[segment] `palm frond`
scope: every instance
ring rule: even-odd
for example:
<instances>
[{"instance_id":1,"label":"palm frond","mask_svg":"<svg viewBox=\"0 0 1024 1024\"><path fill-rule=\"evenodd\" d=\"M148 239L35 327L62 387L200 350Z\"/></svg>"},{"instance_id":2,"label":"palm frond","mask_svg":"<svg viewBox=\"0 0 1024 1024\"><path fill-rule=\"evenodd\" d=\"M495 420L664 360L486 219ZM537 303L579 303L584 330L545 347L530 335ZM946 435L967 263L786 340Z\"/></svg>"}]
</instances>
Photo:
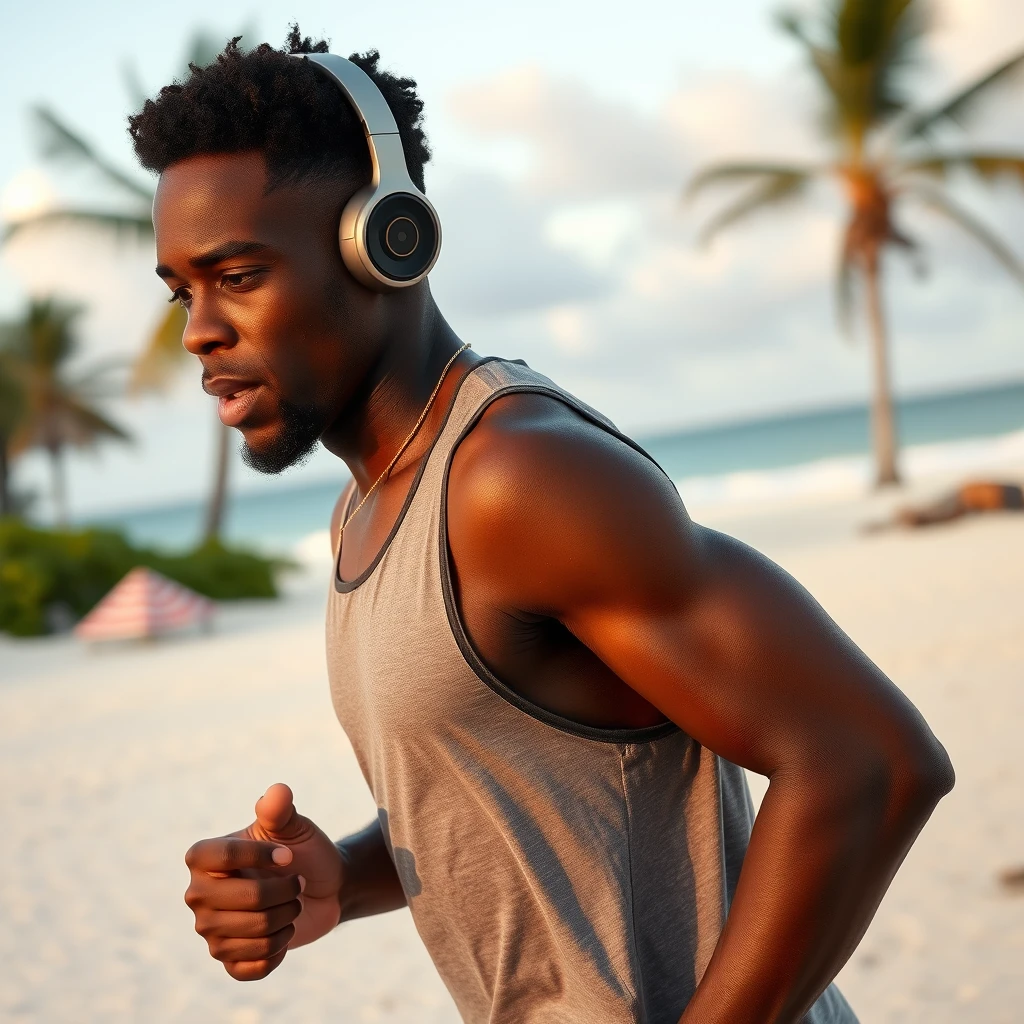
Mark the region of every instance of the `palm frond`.
<instances>
[{"instance_id":1,"label":"palm frond","mask_svg":"<svg viewBox=\"0 0 1024 1024\"><path fill-rule=\"evenodd\" d=\"M919 23L908 18L912 0L842 0L834 8L834 32L837 51L843 63L852 66L870 63L880 65L902 57L902 50L920 30Z\"/></svg>"},{"instance_id":2,"label":"palm frond","mask_svg":"<svg viewBox=\"0 0 1024 1024\"><path fill-rule=\"evenodd\" d=\"M112 379L113 375L129 370L132 364L130 359L120 356L111 356L91 363L87 369L75 375L67 384L68 389L77 395L92 401L108 399L123 396L125 391L123 380Z\"/></svg>"},{"instance_id":3,"label":"palm frond","mask_svg":"<svg viewBox=\"0 0 1024 1024\"><path fill-rule=\"evenodd\" d=\"M811 67L815 71L830 97L835 107L839 106L843 91L841 70L835 53L821 42L814 39L809 31L806 20L801 14L795 11L781 11L776 20L780 29L791 36L804 48ZM827 122L835 122L835 109L828 113Z\"/></svg>"},{"instance_id":4,"label":"palm frond","mask_svg":"<svg viewBox=\"0 0 1024 1024\"><path fill-rule=\"evenodd\" d=\"M1002 239L986 225L940 190L918 183L906 188L905 194L913 196L933 211L939 213L975 239L1006 269L1024 285L1024 264Z\"/></svg>"},{"instance_id":5,"label":"palm frond","mask_svg":"<svg viewBox=\"0 0 1024 1024\"><path fill-rule=\"evenodd\" d=\"M811 177L805 173L778 173L753 188L738 200L716 214L703 229L699 237L699 243L703 245L709 244L721 231L748 217L759 210L795 199L802 194Z\"/></svg>"},{"instance_id":6,"label":"palm frond","mask_svg":"<svg viewBox=\"0 0 1024 1024\"><path fill-rule=\"evenodd\" d=\"M148 339L144 349L133 365L128 388L130 393L138 393L149 390L157 390L167 385L174 370L178 368L188 354L182 344L182 338L187 322L187 311L177 302L172 302L168 307Z\"/></svg>"},{"instance_id":7,"label":"palm frond","mask_svg":"<svg viewBox=\"0 0 1024 1024\"><path fill-rule=\"evenodd\" d=\"M134 439L126 430L105 416L100 411L77 396L72 395L65 398L62 409L66 442L81 447L91 447L98 441L104 439L118 440L127 443L132 443Z\"/></svg>"},{"instance_id":8,"label":"palm frond","mask_svg":"<svg viewBox=\"0 0 1024 1024\"><path fill-rule=\"evenodd\" d=\"M1010 83L1015 77L1024 73L1024 51L1009 58L990 71L963 88L953 96L935 107L915 113L901 127L901 136L906 139L926 136L945 121L961 126L979 102L997 86Z\"/></svg>"},{"instance_id":9,"label":"palm frond","mask_svg":"<svg viewBox=\"0 0 1024 1024\"><path fill-rule=\"evenodd\" d=\"M194 32L188 41L185 59L186 67L193 65L200 67L204 67L212 63L223 50L228 38L221 34L201 29Z\"/></svg>"},{"instance_id":10,"label":"palm frond","mask_svg":"<svg viewBox=\"0 0 1024 1024\"><path fill-rule=\"evenodd\" d=\"M126 60L121 64L121 74L124 85L133 105L136 110L140 109L148 97L147 92L138 73L138 69L134 61Z\"/></svg>"},{"instance_id":11,"label":"palm frond","mask_svg":"<svg viewBox=\"0 0 1024 1024\"><path fill-rule=\"evenodd\" d=\"M708 167L695 174L687 185L684 194L684 200L690 200L709 187L739 183L752 179L774 178L780 176L801 176L808 178L820 172L817 168L786 164L745 162L741 163L724 163Z\"/></svg>"},{"instance_id":12,"label":"palm frond","mask_svg":"<svg viewBox=\"0 0 1024 1024\"><path fill-rule=\"evenodd\" d=\"M134 235L139 241L153 238L153 227L151 215L147 212L131 213L78 209L56 209L43 212L8 224L0 236L0 247L16 236L30 230L76 226L82 226L119 237L125 234Z\"/></svg>"},{"instance_id":13,"label":"palm frond","mask_svg":"<svg viewBox=\"0 0 1024 1024\"><path fill-rule=\"evenodd\" d=\"M46 106L38 105L32 108L33 117L41 137L41 147L44 156L56 160L63 159L89 167L111 183L148 203L152 203L153 191L151 186L137 181L111 163L85 139L62 121L58 115Z\"/></svg>"},{"instance_id":14,"label":"palm frond","mask_svg":"<svg viewBox=\"0 0 1024 1024\"><path fill-rule=\"evenodd\" d=\"M967 169L990 181L1004 176L1016 178L1024 186L1024 154L977 151L967 152L938 154L904 163L899 168L899 173L920 174L944 179L953 171L960 169Z\"/></svg>"},{"instance_id":15,"label":"palm frond","mask_svg":"<svg viewBox=\"0 0 1024 1024\"><path fill-rule=\"evenodd\" d=\"M779 26L801 43L806 51L813 69L825 87L828 98L823 114L823 126L828 133L845 139L857 150L861 150L865 138L872 129L906 109L907 101L904 85L904 71L916 58L924 24L912 0L833 0L827 7L826 17L811 21L797 13L786 13L778 19Z\"/></svg>"}]
</instances>

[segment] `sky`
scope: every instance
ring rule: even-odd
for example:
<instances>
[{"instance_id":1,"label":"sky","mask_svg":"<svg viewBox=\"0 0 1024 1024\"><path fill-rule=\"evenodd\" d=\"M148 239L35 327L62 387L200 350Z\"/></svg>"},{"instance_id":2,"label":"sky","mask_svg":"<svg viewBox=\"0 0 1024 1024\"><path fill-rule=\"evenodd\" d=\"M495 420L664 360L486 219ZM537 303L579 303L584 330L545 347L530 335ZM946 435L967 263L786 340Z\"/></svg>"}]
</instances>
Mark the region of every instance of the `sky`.
<instances>
[{"instance_id":1,"label":"sky","mask_svg":"<svg viewBox=\"0 0 1024 1024\"><path fill-rule=\"evenodd\" d=\"M126 81L126 66L150 94L180 73L187 40L196 29L280 44L292 19L308 34L326 35L337 53L378 48L385 65L418 81L434 152L426 187L442 218L445 245L430 283L455 330L478 351L525 359L636 434L867 398L870 372L866 342L841 339L832 306L832 278L843 209L839 197L823 187L801 207L762 215L703 250L695 243L699 226L716 204L684 205L680 189L696 168L733 157L823 159L828 154L815 130L815 91L796 47L772 22L778 2L721 0L714 4L636 0L629 5L562 0L520 0L514 5L396 0L386 8L297 0L209 5L183 0L172 8L107 0L86 4L43 1L3 7L0 36L8 41L0 76L0 214L8 218L41 203L70 198L112 208L121 200L81 173L41 163L27 112L34 103L49 104L114 161L137 174L123 120L134 106ZM908 209L904 224L928 246L927 277L894 259L887 283L896 389L905 395L1024 377L1024 291L969 240L925 215ZM63 233L19 238L0 251L0 318L15 315L30 295L57 294L86 304L81 362L133 354L164 307L150 246ZM111 415L130 429L136 443L72 457L70 487L74 514L203 495L212 471L214 408L198 386L198 367L187 366L165 395L110 403ZM922 102L932 102L1024 44L1024 10L1018 0L940 0L916 87ZM1024 253L1024 198L1009 185L983 190L966 181L953 184L959 199ZM1023 83L982 110L963 142L1024 149ZM293 482L340 477L344 468L324 452L290 475ZM18 466L20 483L45 489L46 467L36 456ZM237 465L235 485L241 489L278 486Z\"/></svg>"}]
</instances>

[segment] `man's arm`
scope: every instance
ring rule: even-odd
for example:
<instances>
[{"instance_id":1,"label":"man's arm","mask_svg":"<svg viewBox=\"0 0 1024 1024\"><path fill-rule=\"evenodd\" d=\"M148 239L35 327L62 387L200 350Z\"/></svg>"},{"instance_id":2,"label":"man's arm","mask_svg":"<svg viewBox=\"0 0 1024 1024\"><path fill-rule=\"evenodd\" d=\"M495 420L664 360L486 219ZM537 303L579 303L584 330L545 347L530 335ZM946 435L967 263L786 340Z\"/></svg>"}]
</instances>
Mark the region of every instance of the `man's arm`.
<instances>
[{"instance_id":1,"label":"man's arm","mask_svg":"<svg viewBox=\"0 0 1024 1024\"><path fill-rule=\"evenodd\" d=\"M384 838L380 820L375 820L362 830L335 843L344 864L343 881L340 892L340 923L358 918L389 912L407 905L407 901Z\"/></svg>"},{"instance_id":2,"label":"man's arm","mask_svg":"<svg viewBox=\"0 0 1024 1024\"><path fill-rule=\"evenodd\" d=\"M857 944L913 840L954 778L949 759L913 705L849 639L802 587L772 562L736 541L691 523L672 484L642 456L548 400L531 397L497 401L455 455L449 495L450 546L463 601L485 602L493 609L555 617L628 684L703 746L772 780L754 829L728 920L708 969L682 1019L683 1024L734 1024L797 1021L836 974Z\"/></svg>"}]
</instances>

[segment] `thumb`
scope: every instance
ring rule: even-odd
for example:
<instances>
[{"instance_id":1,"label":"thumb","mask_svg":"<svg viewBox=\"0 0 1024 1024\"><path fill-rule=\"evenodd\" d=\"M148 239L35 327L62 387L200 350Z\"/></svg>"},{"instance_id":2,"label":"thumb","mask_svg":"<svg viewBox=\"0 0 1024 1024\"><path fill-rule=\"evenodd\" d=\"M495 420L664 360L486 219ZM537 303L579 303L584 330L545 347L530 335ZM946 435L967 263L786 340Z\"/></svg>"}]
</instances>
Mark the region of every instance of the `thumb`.
<instances>
[{"instance_id":1,"label":"thumb","mask_svg":"<svg viewBox=\"0 0 1024 1024\"><path fill-rule=\"evenodd\" d=\"M286 784L278 783L271 786L255 804L256 824L265 835L281 839L288 837L292 831L302 831L295 828L297 815L294 807L292 791Z\"/></svg>"}]
</instances>

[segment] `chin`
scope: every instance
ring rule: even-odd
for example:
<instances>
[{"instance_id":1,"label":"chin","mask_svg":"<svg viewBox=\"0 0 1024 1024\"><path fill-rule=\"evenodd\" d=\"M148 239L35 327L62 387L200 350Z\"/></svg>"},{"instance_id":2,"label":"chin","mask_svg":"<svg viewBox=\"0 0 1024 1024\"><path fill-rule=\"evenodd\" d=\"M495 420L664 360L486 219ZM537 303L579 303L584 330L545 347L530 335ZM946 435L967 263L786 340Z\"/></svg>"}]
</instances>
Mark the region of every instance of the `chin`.
<instances>
[{"instance_id":1,"label":"chin","mask_svg":"<svg viewBox=\"0 0 1024 1024\"><path fill-rule=\"evenodd\" d=\"M302 430L295 429L295 425L286 421L269 428L265 427L243 431L241 454L244 463L258 472L269 475L279 474L291 467L303 464L312 456L318 446L319 432L309 428Z\"/></svg>"}]
</instances>

